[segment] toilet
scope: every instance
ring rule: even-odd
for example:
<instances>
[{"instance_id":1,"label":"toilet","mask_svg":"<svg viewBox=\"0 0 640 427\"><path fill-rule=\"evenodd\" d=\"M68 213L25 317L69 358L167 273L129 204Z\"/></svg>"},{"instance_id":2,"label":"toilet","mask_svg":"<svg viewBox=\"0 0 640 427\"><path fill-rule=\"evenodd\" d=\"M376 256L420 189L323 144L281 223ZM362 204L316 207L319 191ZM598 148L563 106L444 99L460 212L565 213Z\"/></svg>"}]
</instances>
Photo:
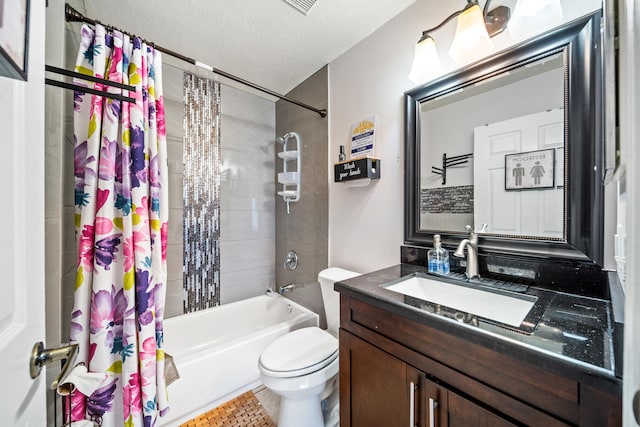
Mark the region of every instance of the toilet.
<instances>
[{"instance_id":1,"label":"toilet","mask_svg":"<svg viewBox=\"0 0 640 427\"><path fill-rule=\"evenodd\" d=\"M334 282L358 276L358 273L334 267L321 271L318 276L321 287L328 327L326 331L316 327L307 327L290 332L268 345L259 358L260 377L263 384L273 392L280 396L280 406L277 427L325 427L321 401L328 397L335 387L339 367L338 350L339 304L339 294L334 289Z\"/></svg>"}]
</instances>

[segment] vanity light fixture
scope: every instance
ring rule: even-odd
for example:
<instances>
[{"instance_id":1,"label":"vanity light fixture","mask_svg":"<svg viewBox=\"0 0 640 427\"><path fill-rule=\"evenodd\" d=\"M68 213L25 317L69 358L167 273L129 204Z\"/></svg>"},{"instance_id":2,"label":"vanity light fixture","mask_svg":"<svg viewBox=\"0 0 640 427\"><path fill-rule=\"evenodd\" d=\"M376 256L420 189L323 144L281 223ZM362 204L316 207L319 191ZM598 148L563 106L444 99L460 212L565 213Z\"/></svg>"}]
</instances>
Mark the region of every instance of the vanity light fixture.
<instances>
[{"instance_id":1,"label":"vanity light fixture","mask_svg":"<svg viewBox=\"0 0 640 427\"><path fill-rule=\"evenodd\" d=\"M457 25L455 35L448 54L459 64L479 57L493 48L490 37L498 34L505 29L510 16L510 9L505 6L499 6L492 10L488 10L491 0L487 0L483 11L476 0L467 0L466 6L462 9L453 13L447 17L438 25L424 31L415 48L414 59L409 78L416 83L424 82L429 78L441 74L442 68L431 33L438 30L452 20L457 17Z\"/></svg>"}]
</instances>

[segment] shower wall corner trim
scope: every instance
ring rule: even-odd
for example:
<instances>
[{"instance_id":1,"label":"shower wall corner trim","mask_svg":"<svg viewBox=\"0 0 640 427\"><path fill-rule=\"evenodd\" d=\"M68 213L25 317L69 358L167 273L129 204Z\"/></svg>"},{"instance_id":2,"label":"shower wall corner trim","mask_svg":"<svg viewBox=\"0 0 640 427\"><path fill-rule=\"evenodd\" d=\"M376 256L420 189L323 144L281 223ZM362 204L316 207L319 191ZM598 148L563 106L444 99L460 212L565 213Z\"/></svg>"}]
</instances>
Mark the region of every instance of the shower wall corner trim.
<instances>
[{"instance_id":1,"label":"shower wall corner trim","mask_svg":"<svg viewBox=\"0 0 640 427\"><path fill-rule=\"evenodd\" d=\"M220 167L221 163L220 146L220 83L185 72L183 79L184 113L183 180L183 242L184 246L183 277L184 298L183 303L184 314L220 305Z\"/></svg>"}]
</instances>

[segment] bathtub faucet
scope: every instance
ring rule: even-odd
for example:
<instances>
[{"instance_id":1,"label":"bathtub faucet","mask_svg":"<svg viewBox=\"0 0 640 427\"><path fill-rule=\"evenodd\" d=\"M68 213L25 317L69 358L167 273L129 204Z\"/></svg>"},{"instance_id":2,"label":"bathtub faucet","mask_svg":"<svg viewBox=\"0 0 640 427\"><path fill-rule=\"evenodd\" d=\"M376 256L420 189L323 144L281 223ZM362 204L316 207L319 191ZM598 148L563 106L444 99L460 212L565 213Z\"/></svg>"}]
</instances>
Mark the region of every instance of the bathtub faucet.
<instances>
[{"instance_id":1,"label":"bathtub faucet","mask_svg":"<svg viewBox=\"0 0 640 427\"><path fill-rule=\"evenodd\" d=\"M279 288L279 292L282 296L285 292L292 291L295 287L294 283L289 283L289 284L282 286Z\"/></svg>"}]
</instances>

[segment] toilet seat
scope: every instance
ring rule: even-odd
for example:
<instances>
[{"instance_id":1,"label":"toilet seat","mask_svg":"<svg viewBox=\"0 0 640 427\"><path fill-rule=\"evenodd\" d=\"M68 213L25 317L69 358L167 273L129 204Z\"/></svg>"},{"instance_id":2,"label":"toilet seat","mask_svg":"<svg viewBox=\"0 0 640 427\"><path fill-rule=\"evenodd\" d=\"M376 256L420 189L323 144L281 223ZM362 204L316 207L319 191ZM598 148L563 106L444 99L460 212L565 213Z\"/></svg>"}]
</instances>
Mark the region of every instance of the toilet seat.
<instances>
[{"instance_id":1,"label":"toilet seat","mask_svg":"<svg viewBox=\"0 0 640 427\"><path fill-rule=\"evenodd\" d=\"M259 366L262 372L273 377L281 378L302 376L320 370L333 362L338 356L338 340L327 332L317 327L310 327L296 330L279 338L265 348L259 359Z\"/></svg>"}]
</instances>

